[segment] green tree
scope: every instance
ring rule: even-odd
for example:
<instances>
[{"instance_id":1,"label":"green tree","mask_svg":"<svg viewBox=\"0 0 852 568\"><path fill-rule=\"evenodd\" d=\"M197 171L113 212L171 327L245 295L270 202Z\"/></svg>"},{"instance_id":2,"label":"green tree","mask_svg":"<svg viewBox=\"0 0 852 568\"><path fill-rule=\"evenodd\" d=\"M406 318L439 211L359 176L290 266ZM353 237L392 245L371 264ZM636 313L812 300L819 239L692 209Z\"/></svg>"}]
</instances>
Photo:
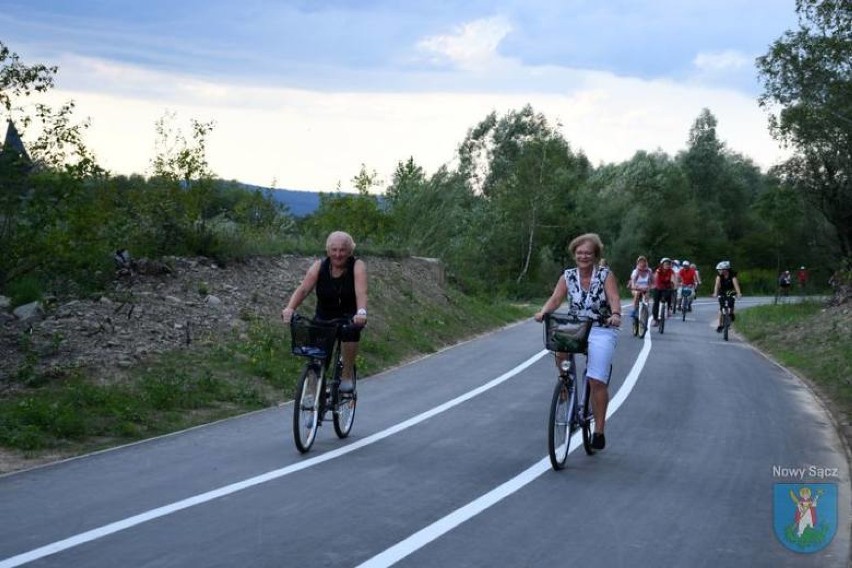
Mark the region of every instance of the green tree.
<instances>
[{"instance_id":1,"label":"green tree","mask_svg":"<svg viewBox=\"0 0 852 568\"><path fill-rule=\"evenodd\" d=\"M0 103L7 113L11 112L14 107L15 99L21 97L27 97L36 92L45 92L54 86L54 78L59 68L55 66L47 66L42 64L30 65L23 64L17 54L11 51L4 43L0 41Z\"/></svg>"},{"instance_id":2,"label":"green tree","mask_svg":"<svg viewBox=\"0 0 852 568\"><path fill-rule=\"evenodd\" d=\"M469 131L459 150L460 172L467 180L472 191L483 197L484 203L479 211L485 218L484 224L478 227L479 237L486 245L488 252L480 262L487 262L484 273L490 273L493 281L508 283L513 282L515 287L537 276L537 263L543 258L552 258L554 251L564 248L564 241L577 225L570 221L575 192L587 175L590 167L584 155L575 155L557 129L551 126L544 115L536 112L528 105L519 111L511 111L499 119L494 112Z\"/></svg>"},{"instance_id":3,"label":"green tree","mask_svg":"<svg viewBox=\"0 0 852 568\"><path fill-rule=\"evenodd\" d=\"M182 182L186 187L190 187L194 181L213 178L213 174L209 167L207 159L207 138L213 130L215 125L214 121L204 122L194 119L190 119L191 129L191 139L187 139L179 127L173 126L178 116L173 112L167 112L155 123L156 133L156 154L152 162L153 172L155 176Z\"/></svg>"},{"instance_id":4,"label":"green tree","mask_svg":"<svg viewBox=\"0 0 852 568\"><path fill-rule=\"evenodd\" d=\"M334 230L344 230L352 234L356 242L381 243L385 238L387 219L380 205L379 198L369 190L381 187L381 183L376 172L367 170L366 166L362 164L360 170L351 180L358 194L344 193L339 190L333 194L321 194L319 207L306 224L316 237L325 240L325 235Z\"/></svg>"},{"instance_id":5,"label":"green tree","mask_svg":"<svg viewBox=\"0 0 852 568\"><path fill-rule=\"evenodd\" d=\"M35 164L33 168L22 168L4 152L4 158L0 162L0 251L0 287L20 278L36 278L44 285L58 278L72 278L89 270L96 272L100 265L96 244L99 224L98 212L92 209L86 183L104 174L83 141L83 134L88 122L76 123L73 119L74 102L65 103L57 111L30 98L51 89L58 68L44 65L24 65L16 54L0 42L0 104L6 117L25 129L35 121L40 122L39 136L28 148Z\"/></svg>"},{"instance_id":6,"label":"green tree","mask_svg":"<svg viewBox=\"0 0 852 568\"><path fill-rule=\"evenodd\" d=\"M844 0L796 0L799 29L788 31L771 45L768 53L758 58L756 65L765 90L758 102L770 113L769 124L774 137L795 151L794 156L778 167L777 172L785 181L802 193L813 206L817 208L834 227L840 251L847 259L852 257L852 136L852 4Z\"/></svg>"},{"instance_id":7,"label":"green tree","mask_svg":"<svg viewBox=\"0 0 852 568\"><path fill-rule=\"evenodd\" d=\"M446 261L459 257L470 235L470 214L474 206L475 198L466 185L463 177L442 167L428 179L423 169L410 158L406 163L399 162L386 195L390 226L389 235L391 244L417 255L441 257Z\"/></svg>"}]
</instances>

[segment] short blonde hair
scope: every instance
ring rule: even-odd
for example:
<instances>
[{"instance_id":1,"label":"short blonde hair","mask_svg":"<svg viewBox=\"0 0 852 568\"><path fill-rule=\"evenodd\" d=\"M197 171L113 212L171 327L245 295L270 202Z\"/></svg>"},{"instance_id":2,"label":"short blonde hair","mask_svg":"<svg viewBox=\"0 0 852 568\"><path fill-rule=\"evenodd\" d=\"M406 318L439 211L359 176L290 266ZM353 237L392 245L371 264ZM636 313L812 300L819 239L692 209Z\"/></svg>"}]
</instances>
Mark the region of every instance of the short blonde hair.
<instances>
[{"instance_id":1,"label":"short blonde hair","mask_svg":"<svg viewBox=\"0 0 852 568\"><path fill-rule=\"evenodd\" d=\"M350 254L353 253L356 245L351 235L346 232L342 231L334 231L328 235L326 242L326 252L329 252L331 246L333 241L338 240L342 240L347 248Z\"/></svg>"},{"instance_id":2,"label":"short blonde hair","mask_svg":"<svg viewBox=\"0 0 852 568\"><path fill-rule=\"evenodd\" d=\"M573 257L575 251L582 243L589 242L593 245L595 260L599 259L602 257L604 246L598 234L594 233L586 233L575 238L571 241L568 248Z\"/></svg>"}]
</instances>

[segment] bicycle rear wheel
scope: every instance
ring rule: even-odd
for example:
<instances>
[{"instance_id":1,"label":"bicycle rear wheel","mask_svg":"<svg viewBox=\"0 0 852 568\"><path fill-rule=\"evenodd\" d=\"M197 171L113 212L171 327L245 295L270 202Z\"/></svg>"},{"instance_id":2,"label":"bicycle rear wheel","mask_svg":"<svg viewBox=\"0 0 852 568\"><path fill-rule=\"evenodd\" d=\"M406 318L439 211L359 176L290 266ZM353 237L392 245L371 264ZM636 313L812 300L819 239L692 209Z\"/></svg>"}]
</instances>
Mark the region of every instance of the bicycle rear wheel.
<instances>
[{"instance_id":1,"label":"bicycle rear wheel","mask_svg":"<svg viewBox=\"0 0 852 568\"><path fill-rule=\"evenodd\" d=\"M298 450L302 453L309 451L315 440L318 429L322 390L322 379L320 366L310 362L305 368L299 381L293 408L293 431L295 444Z\"/></svg>"},{"instance_id":2,"label":"bicycle rear wheel","mask_svg":"<svg viewBox=\"0 0 852 568\"><path fill-rule=\"evenodd\" d=\"M351 431L354 421L357 398L357 390L350 393L340 393L339 389L335 389L337 390L335 405L335 410L333 414L333 423L335 432L338 437L342 439L347 437ZM356 373L355 383L357 386L357 375Z\"/></svg>"},{"instance_id":3,"label":"bicycle rear wheel","mask_svg":"<svg viewBox=\"0 0 852 568\"><path fill-rule=\"evenodd\" d=\"M575 419L576 407L576 390L572 381L570 385L560 377L554 389L551 405L548 426L548 448L550 461L554 470L560 470L564 468L566 463L570 445L570 440L573 433L572 425Z\"/></svg>"}]
</instances>

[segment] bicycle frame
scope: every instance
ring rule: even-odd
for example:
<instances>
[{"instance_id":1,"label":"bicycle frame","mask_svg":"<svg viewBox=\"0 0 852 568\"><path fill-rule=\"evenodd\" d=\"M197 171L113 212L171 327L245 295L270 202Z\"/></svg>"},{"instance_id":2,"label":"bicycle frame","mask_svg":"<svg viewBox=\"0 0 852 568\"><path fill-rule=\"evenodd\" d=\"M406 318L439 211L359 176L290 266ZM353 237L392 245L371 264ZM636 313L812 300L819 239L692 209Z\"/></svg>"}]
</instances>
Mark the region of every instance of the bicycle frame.
<instances>
[{"instance_id":1,"label":"bicycle frame","mask_svg":"<svg viewBox=\"0 0 852 568\"><path fill-rule=\"evenodd\" d=\"M573 349L561 350L554 334L560 330L550 325L564 325L567 319L551 318L552 313L545 315L544 342L547 349L554 353L559 371L551 400L548 424L548 454L553 469L559 470L564 468L570 448L570 441L577 429L581 430L584 449L589 456L597 452L592 445L592 426L594 414L590 380L587 376L588 368L588 354L584 344L574 344ZM577 353L585 355L587 365L582 374L578 375L578 364L576 358ZM588 318L583 318L592 326L603 324ZM611 377L612 369L611 365L609 371ZM592 327L587 331L591 333Z\"/></svg>"},{"instance_id":2,"label":"bicycle frame","mask_svg":"<svg viewBox=\"0 0 852 568\"><path fill-rule=\"evenodd\" d=\"M339 335L335 342L333 350L323 358L311 358L306 365L319 365L322 371L320 381L321 393L319 411L317 416L318 424L320 426L325 419L327 411L335 408L334 395L339 387L343 364L342 360L341 341ZM332 360L334 363L332 367Z\"/></svg>"},{"instance_id":3,"label":"bicycle frame","mask_svg":"<svg viewBox=\"0 0 852 568\"><path fill-rule=\"evenodd\" d=\"M684 322L686 318L686 312L690 310L692 302L694 298L694 287L690 286L681 286L681 302L680 309L682 313L682 318Z\"/></svg>"},{"instance_id":4,"label":"bicycle frame","mask_svg":"<svg viewBox=\"0 0 852 568\"><path fill-rule=\"evenodd\" d=\"M585 373L578 375L576 362L574 354L567 354L566 358L560 362L560 369L552 397L548 427L548 455L554 470L560 470L565 467L572 437L578 429L582 429L583 447L590 456L596 452L591 446L591 425L592 419L589 403L589 385Z\"/></svg>"},{"instance_id":5,"label":"bicycle frame","mask_svg":"<svg viewBox=\"0 0 852 568\"><path fill-rule=\"evenodd\" d=\"M731 323L731 314L733 310L734 302L734 294L725 294L721 296L720 309L720 324L722 328L723 337L725 341L729 341L729 331Z\"/></svg>"},{"instance_id":6,"label":"bicycle frame","mask_svg":"<svg viewBox=\"0 0 852 568\"><path fill-rule=\"evenodd\" d=\"M317 328L328 331L330 327L334 327L334 340L331 348L319 356L321 348L294 349L294 354L309 357L300 377L294 402L293 423L294 441L299 451L303 453L308 451L314 442L318 428L327 419L326 414L331 411L335 430L339 438L347 437L352 427L357 399L357 393L340 393L340 385L343 368L341 330L343 326L351 324L351 320L344 318L321 323ZM357 372L353 379L357 381ZM294 321L301 316L294 316Z\"/></svg>"},{"instance_id":7,"label":"bicycle frame","mask_svg":"<svg viewBox=\"0 0 852 568\"><path fill-rule=\"evenodd\" d=\"M648 301L648 291L646 290L640 293L638 305L633 316L633 334L641 339L644 338L647 328L650 311L650 305Z\"/></svg>"},{"instance_id":8,"label":"bicycle frame","mask_svg":"<svg viewBox=\"0 0 852 568\"><path fill-rule=\"evenodd\" d=\"M674 290L672 289L657 289L654 303L657 308L655 312L658 324L658 330L661 334L664 333L666 319L668 318L668 313Z\"/></svg>"}]
</instances>

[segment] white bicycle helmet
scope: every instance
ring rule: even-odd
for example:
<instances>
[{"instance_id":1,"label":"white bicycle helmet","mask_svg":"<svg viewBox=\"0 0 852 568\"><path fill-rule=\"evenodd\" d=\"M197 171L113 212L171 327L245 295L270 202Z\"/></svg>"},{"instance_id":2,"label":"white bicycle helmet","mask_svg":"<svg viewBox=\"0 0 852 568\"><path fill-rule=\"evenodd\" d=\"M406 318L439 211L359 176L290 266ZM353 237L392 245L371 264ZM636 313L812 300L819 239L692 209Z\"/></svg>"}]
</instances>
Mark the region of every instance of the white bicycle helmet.
<instances>
[{"instance_id":1,"label":"white bicycle helmet","mask_svg":"<svg viewBox=\"0 0 852 568\"><path fill-rule=\"evenodd\" d=\"M660 262L660 264L663 264L667 262L671 262L671 259L668 257L663 257Z\"/></svg>"},{"instance_id":2,"label":"white bicycle helmet","mask_svg":"<svg viewBox=\"0 0 852 568\"><path fill-rule=\"evenodd\" d=\"M682 266L685 268L690 266L690 262L688 260L684 260L683 262L682 260Z\"/></svg>"},{"instance_id":3,"label":"white bicycle helmet","mask_svg":"<svg viewBox=\"0 0 852 568\"><path fill-rule=\"evenodd\" d=\"M716 265L716 270L723 270L730 269L731 265L729 261L725 260L720 262Z\"/></svg>"}]
</instances>

